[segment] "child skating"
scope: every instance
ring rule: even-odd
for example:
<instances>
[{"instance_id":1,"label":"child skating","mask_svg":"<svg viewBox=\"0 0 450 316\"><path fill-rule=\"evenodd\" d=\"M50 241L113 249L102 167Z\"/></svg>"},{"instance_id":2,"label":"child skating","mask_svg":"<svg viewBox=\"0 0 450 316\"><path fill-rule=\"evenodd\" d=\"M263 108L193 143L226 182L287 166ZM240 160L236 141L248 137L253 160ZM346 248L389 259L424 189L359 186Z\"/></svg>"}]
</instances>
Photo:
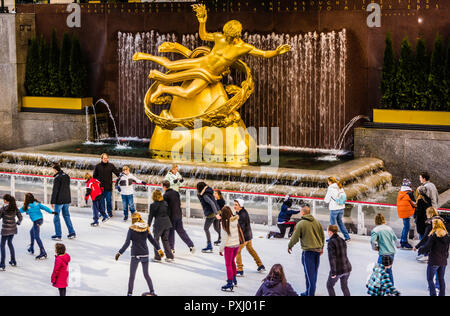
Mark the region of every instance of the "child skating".
<instances>
[{"instance_id":1,"label":"child skating","mask_svg":"<svg viewBox=\"0 0 450 316\"><path fill-rule=\"evenodd\" d=\"M65 245L60 243L55 243L55 263L53 272L51 276L51 282L54 287L59 289L59 296L66 296L66 290L68 286L69 275L69 271L68 267L70 260L71 262L71 257L66 253L66 249Z\"/></svg>"},{"instance_id":2,"label":"child skating","mask_svg":"<svg viewBox=\"0 0 450 316\"><path fill-rule=\"evenodd\" d=\"M92 201L93 217L93 223L91 223L91 226L96 227L99 225L99 213L103 217L102 222L106 222L109 218L104 209L104 206L102 202L103 198L103 189L101 186L99 181L91 176L89 173L86 173L84 177L86 181L86 191L85 200L87 204L89 197L90 197Z\"/></svg>"}]
</instances>

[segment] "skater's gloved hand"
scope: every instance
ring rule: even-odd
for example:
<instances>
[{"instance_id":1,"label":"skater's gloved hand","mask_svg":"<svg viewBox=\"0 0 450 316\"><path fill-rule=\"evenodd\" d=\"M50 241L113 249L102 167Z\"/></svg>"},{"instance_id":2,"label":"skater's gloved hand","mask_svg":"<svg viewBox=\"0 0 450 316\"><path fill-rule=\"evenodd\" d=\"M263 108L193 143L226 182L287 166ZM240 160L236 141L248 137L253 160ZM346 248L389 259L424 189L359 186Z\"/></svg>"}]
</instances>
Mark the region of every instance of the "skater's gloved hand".
<instances>
[{"instance_id":1,"label":"skater's gloved hand","mask_svg":"<svg viewBox=\"0 0 450 316\"><path fill-rule=\"evenodd\" d=\"M290 248L288 248L288 253L291 254L292 253L292 249Z\"/></svg>"},{"instance_id":2,"label":"skater's gloved hand","mask_svg":"<svg viewBox=\"0 0 450 316\"><path fill-rule=\"evenodd\" d=\"M20 226L21 222L19 221L15 223L17 224L16 225Z\"/></svg>"},{"instance_id":3,"label":"skater's gloved hand","mask_svg":"<svg viewBox=\"0 0 450 316\"><path fill-rule=\"evenodd\" d=\"M220 256L223 256L223 253L221 252L219 252Z\"/></svg>"},{"instance_id":4,"label":"skater's gloved hand","mask_svg":"<svg viewBox=\"0 0 450 316\"><path fill-rule=\"evenodd\" d=\"M115 255L115 260L118 261L118 260L121 255L122 254L118 253Z\"/></svg>"},{"instance_id":5,"label":"skater's gloved hand","mask_svg":"<svg viewBox=\"0 0 450 316\"><path fill-rule=\"evenodd\" d=\"M58 213L56 212L52 212L53 215L58 215Z\"/></svg>"},{"instance_id":6,"label":"skater's gloved hand","mask_svg":"<svg viewBox=\"0 0 450 316\"><path fill-rule=\"evenodd\" d=\"M178 179L176 179L172 182L177 183L178 181Z\"/></svg>"},{"instance_id":7,"label":"skater's gloved hand","mask_svg":"<svg viewBox=\"0 0 450 316\"><path fill-rule=\"evenodd\" d=\"M183 180L185 179L181 178L179 179L180 183L183 183L185 181Z\"/></svg>"},{"instance_id":8,"label":"skater's gloved hand","mask_svg":"<svg viewBox=\"0 0 450 316\"><path fill-rule=\"evenodd\" d=\"M147 183L143 181L140 183L143 185L147 185Z\"/></svg>"},{"instance_id":9,"label":"skater's gloved hand","mask_svg":"<svg viewBox=\"0 0 450 316\"><path fill-rule=\"evenodd\" d=\"M118 192L121 192L121 188L119 186L115 187L117 188Z\"/></svg>"}]
</instances>

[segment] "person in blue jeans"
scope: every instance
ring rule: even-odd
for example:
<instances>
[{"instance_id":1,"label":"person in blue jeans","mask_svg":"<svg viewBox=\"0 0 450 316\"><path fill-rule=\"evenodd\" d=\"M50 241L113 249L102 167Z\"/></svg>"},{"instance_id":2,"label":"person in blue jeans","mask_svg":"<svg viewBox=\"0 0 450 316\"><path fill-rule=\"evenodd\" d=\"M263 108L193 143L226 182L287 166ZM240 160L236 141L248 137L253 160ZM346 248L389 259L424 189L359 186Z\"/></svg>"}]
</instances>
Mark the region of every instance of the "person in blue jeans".
<instances>
[{"instance_id":1,"label":"person in blue jeans","mask_svg":"<svg viewBox=\"0 0 450 316\"><path fill-rule=\"evenodd\" d=\"M70 239L76 238L76 234L71 221L70 217L69 208L71 201L70 181L70 177L62 171L58 163L53 166L54 174L54 181L51 200L52 207L54 210L55 214L54 218L55 234L51 239L60 241L62 237L61 225L60 220L60 213L62 213L63 218L65 222L69 233L67 237Z\"/></svg>"},{"instance_id":2,"label":"person in blue jeans","mask_svg":"<svg viewBox=\"0 0 450 316\"><path fill-rule=\"evenodd\" d=\"M128 166L124 166L118 178L116 183L116 187L121 194L122 199L124 216L123 220L127 222L129 211L132 214L136 212L134 201L134 189L133 184L136 183L146 185L146 183L140 180L132 174L130 173L130 169Z\"/></svg>"},{"instance_id":3,"label":"person in blue jeans","mask_svg":"<svg viewBox=\"0 0 450 316\"><path fill-rule=\"evenodd\" d=\"M351 239L347 230L343 222L343 218L345 206L345 202L341 205L340 197L346 195L343 189L343 185L334 177L328 177L328 185L329 185L324 201L325 203L329 203L330 217L330 225L337 225L341 231L344 236L344 241L350 241Z\"/></svg>"},{"instance_id":4,"label":"person in blue jeans","mask_svg":"<svg viewBox=\"0 0 450 316\"><path fill-rule=\"evenodd\" d=\"M112 182L113 184L113 174L119 177L120 175L120 171L113 164L109 162L109 156L104 152L101 156L101 162L96 165L93 173L93 177L99 180L104 190L103 193L103 204L104 208L107 212L109 217L113 217L112 191L113 187Z\"/></svg>"},{"instance_id":5,"label":"person in blue jeans","mask_svg":"<svg viewBox=\"0 0 450 316\"><path fill-rule=\"evenodd\" d=\"M40 250L40 254L35 259L47 259L47 254L43 244L40 237L40 227L43 223L43 219L42 210L50 214L57 214L49 208L42 204L34 198L33 194L27 193L25 196L24 206L20 208L20 213L26 213L30 218L33 223L33 227L30 231L30 236L31 242L28 251L31 255L34 255L34 244L36 240Z\"/></svg>"}]
</instances>

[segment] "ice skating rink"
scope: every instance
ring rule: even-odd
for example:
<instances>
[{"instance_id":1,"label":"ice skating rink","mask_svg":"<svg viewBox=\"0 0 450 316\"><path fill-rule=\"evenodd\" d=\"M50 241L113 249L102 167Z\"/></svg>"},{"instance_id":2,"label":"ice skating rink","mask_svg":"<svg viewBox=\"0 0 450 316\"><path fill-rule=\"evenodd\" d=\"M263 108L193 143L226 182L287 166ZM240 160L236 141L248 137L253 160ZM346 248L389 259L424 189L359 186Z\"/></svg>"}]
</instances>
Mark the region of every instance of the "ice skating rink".
<instances>
[{"instance_id":1,"label":"ice skating rink","mask_svg":"<svg viewBox=\"0 0 450 316\"><path fill-rule=\"evenodd\" d=\"M90 227L91 219L91 210L87 208L71 208L72 220L78 237L74 240L62 239L72 259L70 264L71 276L67 294L71 296L123 296L127 294L127 288L129 272L130 248L116 263L114 256L123 244L130 221L126 223L122 221L122 214L118 211L113 219L96 228ZM158 295L191 296L254 296L265 274L256 272L256 266L251 256L244 249L243 257L245 276L238 279L238 284L233 293L224 293L219 289L225 284L226 276L224 258L219 255L218 247L214 247L214 253L201 254L201 248L205 247L205 237L201 219L185 219L185 227L198 250L192 255L184 243L176 236L175 263L150 263L150 274L154 283L155 291ZM26 250L29 243L29 231L32 225L29 217L25 216L14 241L18 266L13 268L7 265L5 272L0 272L0 296L17 295L31 295L56 296L59 292L49 284L54 262L54 242L50 238L54 233L52 215L44 214L44 224L41 229L41 236L48 254L48 260L36 261ZM301 250L298 244L290 256L287 252L288 239L266 239L267 228L255 224L254 229L254 246L268 271L273 264L280 263L284 266L288 281L298 293L305 291L305 280L300 258ZM395 285L403 295L420 296L428 296L426 277L426 264L416 262L414 251L398 250L393 266ZM369 274L368 267L377 260L377 253L371 250L368 237L353 236L348 246L349 258L354 268L349 280L349 287L352 295L366 295L365 284ZM330 271L326 249L320 264L316 296L327 296L326 283ZM148 291L140 267L136 277L134 296ZM342 295L339 284L335 286L337 295ZM217 235L211 227L212 239L216 240ZM62 220L63 234L67 236L67 231ZM9 251L7 247L6 264L9 260ZM450 284L447 272L446 281ZM142 215L147 220L147 214Z\"/></svg>"}]
</instances>

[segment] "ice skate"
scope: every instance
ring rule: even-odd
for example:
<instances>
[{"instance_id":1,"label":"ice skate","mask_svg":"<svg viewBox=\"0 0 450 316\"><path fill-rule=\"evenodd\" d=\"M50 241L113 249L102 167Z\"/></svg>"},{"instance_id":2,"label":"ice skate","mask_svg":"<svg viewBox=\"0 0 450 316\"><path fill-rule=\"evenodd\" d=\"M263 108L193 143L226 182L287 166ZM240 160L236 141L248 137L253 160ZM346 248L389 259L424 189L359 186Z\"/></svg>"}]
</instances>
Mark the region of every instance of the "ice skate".
<instances>
[{"instance_id":1,"label":"ice skate","mask_svg":"<svg viewBox=\"0 0 450 316\"><path fill-rule=\"evenodd\" d=\"M233 292L234 286L233 287L233 282L230 280L228 280L226 285L222 286L221 290L225 292L230 291L228 292Z\"/></svg>"},{"instance_id":2,"label":"ice skate","mask_svg":"<svg viewBox=\"0 0 450 316\"><path fill-rule=\"evenodd\" d=\"M211 253L213 252L213 248L211 243L208 243L206 248L203 248L202 251L204 253Z\"/></svg>"},{"instance_id":3,"label":"ice skate","mask_svg":"<svg viewBox=\"0 0 450 316\"><path fill-rule=\"evenodd\" d=\"M99 223L98 222L94 222L89 225L93 227L98 227L99 225Z\"/></svg>"},{"instance_id":4,"label":"ice skate","mask_svg":"<svg viewBox=\"0 0 450 316\"><path fill-rule=\"evenodd\" d=\"M74 233L72 233L68 235L67 238L70 239L75 239L76 238L76 234Z\"/></svg>"},{"instance_id":5,"label":"ice skate","mask_svg":"<svg viewBox=\"0 0 450 316\"><path fill-rule=\"evenodd\" d=\"M47 255L45 251L41 251L41 252L36 258L36 260L43 260L47 259Z\"/></svg>"},{"instance_id":6,"label":"ice skate","mask_svg":"<svg viewBox=\"0 0 450 316\"><path fill-rule=\"evenodd\" d=\"M17 266L17 262L15 260L11 260L10 262L9 260L9 265L13 267L16 267Z\"/></svg>"}]
</instances>

